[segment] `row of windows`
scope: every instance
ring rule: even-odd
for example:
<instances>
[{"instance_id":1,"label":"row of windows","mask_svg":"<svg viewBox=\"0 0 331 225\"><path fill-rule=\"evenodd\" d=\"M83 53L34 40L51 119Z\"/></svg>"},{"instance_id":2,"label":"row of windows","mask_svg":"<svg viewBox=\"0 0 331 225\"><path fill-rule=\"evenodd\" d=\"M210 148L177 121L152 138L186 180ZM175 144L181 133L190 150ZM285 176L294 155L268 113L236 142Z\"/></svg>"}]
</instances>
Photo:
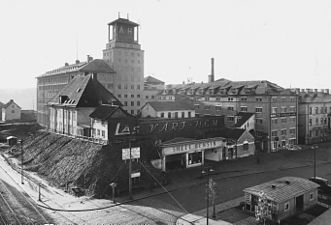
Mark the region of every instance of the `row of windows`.
<instances>
[{"instance_id":1,"label":"row of windows","mask_svg":"<svg viewBox=\"0 0 331 225\"><path fill-rule=\"evenodd\" d=\"M278 108L280 107L272 107L272 113L283 113L292 112L296 112L296 107L294 106L286 107L288 106L281 106L283 107Z\"/></svg>"},{"instance_id":2,"label":"row of windows","mask_svg":"<svg viewBox=\"0 0 331 225\"><path fill-rule=\"evenodd\" d=\"M320 124L323 125L323 124L326 125L327 123L327 118L325 117L326 118L320 117L322 118L315 118L315 125L318 125L320 120ZM310 118L309 120L309 124L310 126L313 125L313 119Z\"/></svg>"},{"instance_id":3,"label":"row of windows","mask_svg":"<svg viewBox=\"0 0 331 225\"><path fill-rule=\"evenodd\" d=\"M124 106L128 106L128 101L125 101L123 102ZM134 101L131 101L130 104L131 106L135 106L135 105ZM137 101L136 105L139 106L141 105L140 101Z\"/></svg>"},{"instance_id":4,"label":"row of windows","mask_svg":"<svg viewBox=\"0 0 331 225\"><path fill-rule=\"evenodd\" d=\"M123 89L128 89L128 84L124 84L123 87ZM118 84L117 88L120 89L122 89L122 85L120 84ZM136 87L137 87L137 90L140 90L141 87L139 83ZM130 86L132 91L134 89L134 85L132 84Z\"/></svg>"},{"instance_id":5,"label":"row of windows","mask_svg":"<svg viewBox=\"0 0 331 225\"><path fill-rule=\"evenodd\" d=\"M328 109L327 107L323 107L324 106L320 107L315 107L314 110L314 114L324 113L328 113L327 110L328 112L327 108ZM313 107L309 107L309 114L312 115L313 113ZM330 114L331 112L331 105L329 108L329 112Z\"/></svg>"},{"instance_id":6,"label":"row of windows","mask_svg":"<svg viewBox=\"0 0 331 225\"><path fill-rule=\"evenodd\" d=\"M167 118L179 118L179 113L177 112L173 112L175 113L168 112L167 114ZM184 118L185 116L185 112L181 112L181 118ZM161 118L165 118L165 113L161 112L163 113L160 114ZM191 118L192 116L190 110L188 113L188 118Z\"/></svg>"},{"instance_id":7,"label":"row of windows","mask_svg":"<svg viewBox=\"0 0 331 225\"><path fill-rule=\"evenodd\" d=\"M321 129L319 130L309 131L309 137L322 137L326 136L328 132L327 129Z\"/></svg>"},{"instance_id":8,"label":"row of windows","mask_svg":"<svg viewBox=\"0 0 331 225\"><path fill-rule=\"evenodd\" d=\"M126 63L128 63L128 59L126 57L123 61ZM135 63L135 60L133 59L131 59L131 63ZM118 62L122 62L122 59L120 58L119 57ZM140 60L137 60L137 63L140 64Z\"/></svg>"},{"instance_id":9,"label":"row of windows","mask_svg":"<svg viewBox=\"0 0 331 225\"><path fill-rule=\"evenodd\" d=\"M123 96L124 98L128 98L129 95L128 94L124 94ZM118 98L122 98L122 95L120 94L118 94ZM130 95L132 99L133 98L136 96L133 94ZM141 97L140 94L137 94L136 97L139 98Z\"/></svg>"},{"instance_id":10,"label":"row of windows","mask_svg":"<svg viewBox=\"0 0 331 225\"><path fill-rule=\"evenodd\" d=\"M289 123L287 122L295 123L296 121L296 117L292 117L286 118L288 117L284 117L280 118L272 118L272 124L278 124L279 122L282 123Z\"/></svg>"},{"instance_id":11,"label":"row of windows","mask_svg":"<svg viewBox=\"0 0 331 225\"><path fill-rule=\"evenodd\" d=\"M283 129L279 130L274 130L271 132L271 136L273 137L277 137L279 134L282 135L287 135L287 129ZM294 135L296 134L296 128L290 128L289 130L289 134Z\"/></svg>"}]
</instances>

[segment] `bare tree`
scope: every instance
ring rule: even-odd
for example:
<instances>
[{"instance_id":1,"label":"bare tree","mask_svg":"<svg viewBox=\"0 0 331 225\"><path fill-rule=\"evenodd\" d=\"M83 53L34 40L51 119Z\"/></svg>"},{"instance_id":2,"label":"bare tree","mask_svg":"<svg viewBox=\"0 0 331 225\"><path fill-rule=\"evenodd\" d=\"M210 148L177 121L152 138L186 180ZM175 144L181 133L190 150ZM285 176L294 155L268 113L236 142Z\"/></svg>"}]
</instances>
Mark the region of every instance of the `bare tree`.
<instances>
[{"instance_id":1,"label":"bare tree","mask_svg":"<svg viewBox=\"0 0 331 225\"><path fill-rule=\"evenodd\" d=\"M272 203L269 199L268 201L266 194L262 191L258 194L258 203L255 208L255 214L256 220L260 223L266 224L266 220L272 218L272 213L271 211L272 207Z\"/></svg>"}]
</instances>

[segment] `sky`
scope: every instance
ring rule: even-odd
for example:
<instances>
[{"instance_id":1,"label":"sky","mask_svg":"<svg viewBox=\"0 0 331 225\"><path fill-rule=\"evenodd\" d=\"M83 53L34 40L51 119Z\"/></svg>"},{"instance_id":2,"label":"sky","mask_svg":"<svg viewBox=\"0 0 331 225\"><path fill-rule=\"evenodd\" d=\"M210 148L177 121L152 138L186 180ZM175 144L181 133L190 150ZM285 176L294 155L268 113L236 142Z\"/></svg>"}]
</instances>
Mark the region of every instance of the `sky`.
<instances>
[{"instance_id":1,"label":"sky","mask_svg":"<svg viewBox=\"0 0 331 225\"><path fill-rule=\"evenodd\" d=\"M191 80L195 82L206 82L211 71L210 58L215 58L215 79L224 78L231 80L268 80L286 88L292 87L305 88L331 88L331 1L315 0L308 1L302 0L200 0L123 0L119 1L109 0L88 1L84 0L0 0L0 56L1 76L0 89L36 87L36 77L50 70L63 66L65 62L72 63L77 59L85 62L87 54L97 58L102 58L102 50L105 49L107 38L107 23L118 18L118 13L125 18L129 15L129 19L140 24L139 33L139 41L145 53L145 76L151 75L170 84Z\"/></svg>"}]
</instances>

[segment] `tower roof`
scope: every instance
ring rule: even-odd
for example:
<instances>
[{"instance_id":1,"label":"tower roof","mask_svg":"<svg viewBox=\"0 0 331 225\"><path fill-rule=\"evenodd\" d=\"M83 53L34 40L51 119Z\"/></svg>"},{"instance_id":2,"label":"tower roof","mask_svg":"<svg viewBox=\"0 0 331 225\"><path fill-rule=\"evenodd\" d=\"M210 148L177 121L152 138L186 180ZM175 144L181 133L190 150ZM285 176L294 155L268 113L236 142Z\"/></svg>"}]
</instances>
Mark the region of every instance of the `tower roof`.
<instances>
[{"instance_id":1,"label":"tower roof","mask_svg":"<svg viewBox=\"0 0 331 225\"><path fill-rule=\"evenodd\" d=\"M107 24L109 25L113 25L118 23L130 25L135 26L139 26L139 24L133 22L128 19L123 18L119 18Z\"/></svg>"}]
</instances>

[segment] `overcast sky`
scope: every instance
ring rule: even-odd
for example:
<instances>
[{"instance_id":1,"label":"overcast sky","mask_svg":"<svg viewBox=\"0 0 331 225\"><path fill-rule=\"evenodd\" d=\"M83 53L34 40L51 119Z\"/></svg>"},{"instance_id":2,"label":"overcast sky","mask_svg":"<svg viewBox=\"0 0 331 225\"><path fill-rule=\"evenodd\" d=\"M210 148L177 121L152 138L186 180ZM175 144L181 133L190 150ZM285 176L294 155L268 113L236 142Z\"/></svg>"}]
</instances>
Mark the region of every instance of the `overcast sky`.
<instances>
[{"instance_id":1,"label":"overcast sky","mask_svg":"<svg viewBox=\"0 0 331 225\"><path fill-rule=\"evenodd\" d=\"M122 17L129 15L129 19L140 24L139 40L145 54L145 76L151 75L168 83L179 83L191 79L196 82L206 82L210 73L210 58L215 57L215 67L216 79L223 78L234 80L268 80L284 87L317 88L331 88L331 1L277 0L273 1L263 0L206 0L202 1L184 0L123 0L119 1L107 0L90 1L82 0L73 1L67 0L48 1L44 0L1 0L0 7L0 55L1 77L0 88L33 87L37 84L35 77L47 71L63 66L65 62L74 63L77 54L79 60L85 61L87 53L96 58L102 58L102 50L106 47L107 35L107 23L116 19L119 11Z\"/></svg>"}]
</instances>

